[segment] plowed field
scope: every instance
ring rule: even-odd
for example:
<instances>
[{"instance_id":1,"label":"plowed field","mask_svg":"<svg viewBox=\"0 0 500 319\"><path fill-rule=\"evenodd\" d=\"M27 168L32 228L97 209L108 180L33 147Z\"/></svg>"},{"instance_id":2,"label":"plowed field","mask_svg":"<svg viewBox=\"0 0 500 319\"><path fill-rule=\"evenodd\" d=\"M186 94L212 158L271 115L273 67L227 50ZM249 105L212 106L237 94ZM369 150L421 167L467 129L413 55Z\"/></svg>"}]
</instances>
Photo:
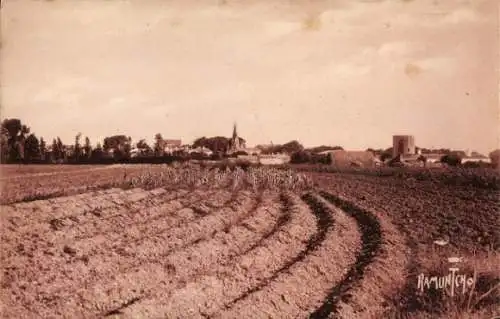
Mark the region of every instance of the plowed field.
<instances>
[{"instance_id":1,"label":"plowed field","mask_svg":"<svg viewBox=\"0 0 500 319\"><path fill-rule=\"evenodd\" d=\"M34 189L19 189L18 193L3 192L1 211L1 266L3 275L0 290L2 318L329 318L450 317L450 308L445 302L435 303L435 311L424 308L427 299L416 294L416 272L430 270L434 266L425 259L434 239L445 233L450 237L450 253L468 253L467 249L495 243L491 216L476 218L481 221L469 227L467 212L454 214L464 229L471 229L471 235L462 241L444 226L431 226L447 218L425 208L408 212L396 204L387 207L381 194L391 188L393 201L402 205L418 202L403 200L409 195L433 196L417 183L412 191L373 180L365 178L330 174L301 174L271 169L219 171L189 167L174 169L136 166L132 168L114 167L49 173L57 192L47 192L39 199L32 196ZM466 312L458 306L453 315L493 315L494 292L482 299L488 302ZM455 208L468 204L468 199L454 194L452 188L441 195ZM497 205L495 194L482 190L479 195L492 200L474 204L488 213ZM4 189L12 189L23 177L3 176ZM472 230L490 234L478 243ZM49 185L48 175L37 175L38 184ZM495 279L486 283L481 289L496 285ZM72 182L66 179L72 174L76 176ZM418 234L411 230L419 225ZM425 233L426 226L434 232ZM60 187L66 183L72 188Z\"/></svg>"}]
</instances>

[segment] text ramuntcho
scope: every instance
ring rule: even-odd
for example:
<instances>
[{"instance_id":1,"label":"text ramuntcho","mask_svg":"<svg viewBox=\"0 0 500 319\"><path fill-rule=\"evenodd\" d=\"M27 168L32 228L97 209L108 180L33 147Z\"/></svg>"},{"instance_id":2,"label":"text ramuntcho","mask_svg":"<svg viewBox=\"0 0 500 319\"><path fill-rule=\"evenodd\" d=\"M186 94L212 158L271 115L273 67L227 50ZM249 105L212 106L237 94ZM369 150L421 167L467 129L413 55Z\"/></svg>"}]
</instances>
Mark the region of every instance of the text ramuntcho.
<instances>
[{"instance_id":1,"label":"text ramuntcho","mask_svg":"<svg viewBox=\"0 0 500 319\"><path fill-rule=\"evenodd\" d=\"M449 268L450 273L448 275L439 277L435 276L430 277L423 274L418 275L418 282L417 289L422 292L426 289L430 289L433 288L437 290L442 290L450 288L450 292L451 296L455 296L455 292L460 292L464 295L467 290L467 288L472 286L474 283L474 277L467 277L467 275L458 273L459 268Z\"/></svg>"}]
</instances>

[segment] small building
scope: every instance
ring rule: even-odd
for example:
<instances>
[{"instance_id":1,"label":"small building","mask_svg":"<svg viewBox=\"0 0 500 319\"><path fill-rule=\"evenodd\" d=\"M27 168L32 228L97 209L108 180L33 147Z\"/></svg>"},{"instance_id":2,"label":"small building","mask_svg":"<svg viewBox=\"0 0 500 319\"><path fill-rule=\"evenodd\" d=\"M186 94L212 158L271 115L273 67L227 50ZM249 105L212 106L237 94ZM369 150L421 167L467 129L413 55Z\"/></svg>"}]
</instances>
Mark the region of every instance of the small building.
<instances>
[{"instance_id":1,"label":"small building","mask_svg":"<svg viewBox=\"0 0 500 319\"><path fill-rule=\"evenodd\" d=\"M430 164L436 163L440 163L443 156L445 156L445 154L439 153L428 153L426 154L422 154L422 156L426 159L426 163L432 163Z\"/></svg>"},{"instance_id":2,"label":"small building","mask_svg":"<svg viewBox=\"0 0 500 319\"><path fill-rule=\"evenodd\" d=\"M259 162L259 157L254 155L238 155L237 158L239 160L246 161L253 164L258 164Z\"/></svg>"},{"instance_id":3,"label":"small building","mask_svg":"<svg viewBox=\"0 0 500 319\"><path fill-rule=\"evenodd\" d=\"M393 138L393 158L397 157L399 155L405 155L416 154L415 140L414 136L410 135L394 135Z\"/></svg>"},{"instance_id":4,"label":"small building","mask_svg":"<svg viewBox=\"0 0 500 319\"><path fill-rule=\"evenodd\" d=\"M491 163L491 159L488 157L481 154L475 154L472 156L468 156L461 158L461 164L470 163L486 163L490 164Z\"/></svg>"},{"instance_id":5,"label":"small building","mask_svg":"<svg viewBox=\"0 0 500 319\"><path fill-rule=\"evenodd\" d=\"M317 154L325 155L329 155L331 159L331 165L339 167L357 166L358 167L371 167L375 166L378 161L373 153L369 151L357 151L335 150L326 150Z\"/></svg>"},{"instance_id":6,"label":"small building","mask_svg":"<svg viewBox=\"0 0 500 319\"><path fill-rule=\"evenodd\" d=\"M291 158L288 154L275 154L271 155L259 155L258 158L260 164L265 165L280 165L285 164L290 162Z\"/></svg>"},{"instance_id":7,"label":"small building","mask_svg":"<svg viewBox=\"0 0 500 319\"><path fill-rule=\"evenodd\" d=\"M182 150L182 141L179 139L164 139L163 141L163 145L164 153L169 154L171 154L176 151Z\"/></svg>"},{"instance_id":8,"label":"small building","mask_svg":"<svg viewBox=\"0 0 500 319\"><path fill-rule=\"evenodd\" d=\"M254 147L255 148L245 148L244 151L245 152L249 155L253 155L256 156L260 154L261 154L262 150L258 148Z\"/></svg>"},{"instance_id":9,"label":"small building","mask_svg":"<svg viewBox=\"0 0 500 319\"><path fill-rule=\"evenodd\" d=\"M131 149L130 153L130 157L132 158L139 157L137 156L141 155L141 150L139 150L139 149L135 147Z\"/></svg>"},{"instance_id":10,"label":"small building","mask_svg":"<svg viewBox=\"0 0 500 319\"><path fill-rule=\"evenodd\" d=\"M426 166L427 162L425 157L420 154L408 154L404 155L399 155L391 160L388 161L388 164L394 166L400 164L404 166L417 167L422 167Z\"/></svg>"},{"instance_id":11,"label":"small building","mask_svg":"<svg viewBox=\"0 0 500 319\"><path fill-rule=\"evenodd\" d=\"M163 142L164 142L164 146L169 147L181 147L182 145L182 141L179 139L164 139Z\"/></svg>"},{"instance_id":12,"label":"small building","mask_svg":"<svg viewBox=\"0 0 500 319\"><path fill-rule=\"evenodd\" d=\"M187 152L190 154L195 153L201 154L206 156L210 156L214 153L211 150L205 147L198 147L196 148L191 149Z\"/></svg>"}]
</instances>

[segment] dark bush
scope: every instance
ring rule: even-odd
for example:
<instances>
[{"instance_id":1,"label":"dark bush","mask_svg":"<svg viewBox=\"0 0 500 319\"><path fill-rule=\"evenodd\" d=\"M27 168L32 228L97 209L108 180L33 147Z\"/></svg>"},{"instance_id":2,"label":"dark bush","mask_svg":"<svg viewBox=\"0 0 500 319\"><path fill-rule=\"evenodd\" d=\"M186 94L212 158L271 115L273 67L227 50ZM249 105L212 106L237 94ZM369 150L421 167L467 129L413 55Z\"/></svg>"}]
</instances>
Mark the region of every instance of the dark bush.
<instances>
[{"instance_id":1,"label":"dark bush","mask_svg":"<svg viewBox=\"0 0 500 319\"><path fill-rule=\"evenodd\" d=\"M444 163L451 166L457 166L461 164L461 159L458 155L454 154L448 154L443 156L442 156L440 160L441 163Z\"/></svg>"}]
</instances>

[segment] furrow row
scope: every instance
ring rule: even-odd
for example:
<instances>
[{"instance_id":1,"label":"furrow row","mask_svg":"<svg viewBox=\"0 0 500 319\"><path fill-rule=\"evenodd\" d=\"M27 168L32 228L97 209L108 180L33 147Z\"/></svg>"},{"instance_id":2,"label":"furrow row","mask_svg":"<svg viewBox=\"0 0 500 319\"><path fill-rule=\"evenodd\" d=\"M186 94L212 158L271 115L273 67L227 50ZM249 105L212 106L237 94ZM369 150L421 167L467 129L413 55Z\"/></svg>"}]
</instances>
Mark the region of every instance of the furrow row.
<instances>
[{"instance_id":1,"label":"furrow row","mask_svg":"<svg viewBox=\"0 0 500 319\"><path fill-rule=\"evenodd\" d=\"M178 287L166 285L163 287L171 293L141 300L125 310L126 317L134 318L143 316L148 317L159 317L166 316L178 318L192 317L205 317L211 313L215 313L229 303L251 292L252 287L257 287L273 276L287 261L292 259L306 248L308 239L315 234L315 218L310 214L296 207L289 209L289 196L282 196L283 208L288 217L277 230L261 242L261 246L257 246L250 250L244 249L244 254L231 259L229 263L224 263L210 271L201 273L192 280L189 280Z\"/></svg>"},{"instance_id":2,"label":"furrow row","mask_svg":"<svg viewBox=\"0 0 500 319\"><path fill-rule=\"evenodd\" d=\"M311 240L307 250L302 255L298 255L287 269L276 273L268 284L264 288L249 295L245 298L239 300L230 307L217 314L212 318L234 318L240 316L251 318L286 318L295 317L304 318L322 304L324 297L333 284L339 282L355 261L354 253L360 246L359 234L355 222L340 210L326 203L315 196L305 196L304 199L308 206L304 205L303 210L310 209L317 218L317 225L318 231L315 238Z\"/></svg>"}]
</instances>

